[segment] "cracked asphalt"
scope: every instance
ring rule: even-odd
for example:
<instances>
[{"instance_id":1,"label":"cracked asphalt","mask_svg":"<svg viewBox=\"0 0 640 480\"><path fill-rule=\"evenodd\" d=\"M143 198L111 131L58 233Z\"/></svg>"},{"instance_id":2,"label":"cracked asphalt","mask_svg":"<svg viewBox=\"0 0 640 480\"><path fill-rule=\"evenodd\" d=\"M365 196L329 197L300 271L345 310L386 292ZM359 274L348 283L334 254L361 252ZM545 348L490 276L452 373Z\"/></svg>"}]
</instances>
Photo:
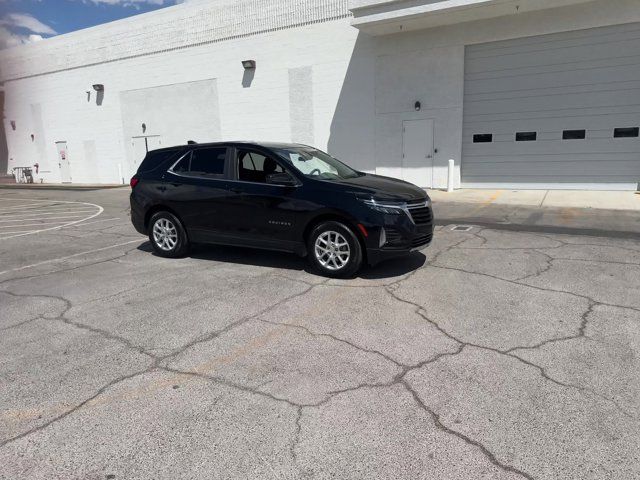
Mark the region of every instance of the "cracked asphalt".
<instances>
[{"instance_id":1,"label":"cracked asphalt","mask_svg":"<svg viewBox=\"0 0 640 480\"><path fill-rule=\"evenodd\" d=\"M104 207L104 212L84 222L0 241L0 478L5 479L259 479L640 479L640 240L521 232L475 227L466 232L438 226L433 245L409 257L365 270L353 280L329 280L307 273L305 261L286 254L221 247L198 247L187 259L169 260L153 256L147 242L128 224L128 189L93 191L1 191L0 200L36 199L87 202Z\"/></svg>"}]
</instances>

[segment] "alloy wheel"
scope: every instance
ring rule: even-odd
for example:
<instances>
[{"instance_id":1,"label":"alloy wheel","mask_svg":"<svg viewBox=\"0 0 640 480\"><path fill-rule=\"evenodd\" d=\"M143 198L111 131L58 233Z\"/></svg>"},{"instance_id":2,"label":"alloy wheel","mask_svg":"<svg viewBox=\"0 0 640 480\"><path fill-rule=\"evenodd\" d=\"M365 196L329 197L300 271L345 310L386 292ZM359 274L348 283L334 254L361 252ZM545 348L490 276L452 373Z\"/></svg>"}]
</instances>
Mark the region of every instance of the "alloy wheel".
<instances>
[{"instance_id":1,"label":"alloy wheel","mask_svg":"<svg viewBox=\"0 0 640 480\"><path fill-rule=\"evenodd\" d=\"M160 218L155 223L153 227L153 237L157 246L164 251L170 251L174 249L178 241L178 232L175 225L169 220L165 218Z\"/></svg>"},{"instance_id":2,"label":"alloy wheel","mask_svg":"<svg viewBox=\"0 0 640 480\"><path fill-rule=\"evenodd\" d=\"M351 253L348 241L343 235L335 231L325 231L316 238L314 251L316 258L321 265L329 270L336 271L345 267L349 261Z\"/></svg>"}]
</instances>

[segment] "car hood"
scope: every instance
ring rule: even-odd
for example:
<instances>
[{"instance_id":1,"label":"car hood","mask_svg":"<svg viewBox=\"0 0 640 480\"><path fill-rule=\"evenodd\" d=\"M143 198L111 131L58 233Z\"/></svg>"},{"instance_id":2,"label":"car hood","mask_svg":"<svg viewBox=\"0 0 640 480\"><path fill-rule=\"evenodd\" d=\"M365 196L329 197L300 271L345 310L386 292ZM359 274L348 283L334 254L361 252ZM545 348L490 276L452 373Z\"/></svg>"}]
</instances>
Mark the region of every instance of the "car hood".
<instances>
[{"instance_id":1,"label":"car hood","mask_svg":"<svg viewBox=\"0 0 640 480\"><path fill-rule=\"evenodd\" d=\"M422 200L427 197L426 191L412 184L398 179L371 174L365 174L358 177L341 180L335 183L346 186L350 186L352 191L357 194L361 194L370 195L374 198L381 200L394 200L405 201Z\"/></svg>"}]
</instances>

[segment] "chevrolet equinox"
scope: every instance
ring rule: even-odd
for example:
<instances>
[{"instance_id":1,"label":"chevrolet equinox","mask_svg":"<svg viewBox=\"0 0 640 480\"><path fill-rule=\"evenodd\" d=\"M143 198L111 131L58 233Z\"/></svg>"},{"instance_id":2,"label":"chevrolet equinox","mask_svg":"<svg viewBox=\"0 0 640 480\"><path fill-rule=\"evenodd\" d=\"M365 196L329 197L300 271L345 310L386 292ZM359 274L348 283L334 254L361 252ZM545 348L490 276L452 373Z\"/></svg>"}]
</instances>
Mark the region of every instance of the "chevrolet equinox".
<instances>
[{"instance_id":1,"label":"chevrolet equinox","mask_svg":"<svg viewBox=\"0 0 640 480\"><path fill-rule=\"evenodd\" d=\"M424 190L404 181L357 171L320 150L300 144L226 142L172 147L148 152L131 181L131 220L137 231L148 236L155 252L162 257L178 257L186 254L191 243L225 244L291 252L307 257L315 270L326 276L351 277L364 263L373 264L423 247L431 242L433 231L431 202Z\"/></svg>"}]
</instances>

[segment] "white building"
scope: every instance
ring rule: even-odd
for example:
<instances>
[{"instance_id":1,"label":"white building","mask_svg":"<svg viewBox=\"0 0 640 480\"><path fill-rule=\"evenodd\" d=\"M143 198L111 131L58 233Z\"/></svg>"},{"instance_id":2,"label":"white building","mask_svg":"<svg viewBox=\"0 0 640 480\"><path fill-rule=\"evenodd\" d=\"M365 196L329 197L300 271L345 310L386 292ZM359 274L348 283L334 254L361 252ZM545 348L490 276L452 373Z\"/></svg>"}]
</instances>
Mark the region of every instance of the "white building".
<instances>
[{"instance_id":1,"label":"white building","mask_svg":"<svg viewBox=\"0 0 640 480\"><path fill-rule=\"evenodd\" d=\"M0 52L0 77L6 95L4 124L11 168L39 164L38 176L46 182L111 183L129 180L147 149L194 141L250 139L299 142L316 146L362 170L406 179L424 187L446 188L448 160L454 159L456 187L636 189L640 175L640 0L213 0L179 5ZM256 69L243 69L242 60L256 60ZM104 91L95 91L92 85L103 85Z\"/></svg>"}]
</instances>

